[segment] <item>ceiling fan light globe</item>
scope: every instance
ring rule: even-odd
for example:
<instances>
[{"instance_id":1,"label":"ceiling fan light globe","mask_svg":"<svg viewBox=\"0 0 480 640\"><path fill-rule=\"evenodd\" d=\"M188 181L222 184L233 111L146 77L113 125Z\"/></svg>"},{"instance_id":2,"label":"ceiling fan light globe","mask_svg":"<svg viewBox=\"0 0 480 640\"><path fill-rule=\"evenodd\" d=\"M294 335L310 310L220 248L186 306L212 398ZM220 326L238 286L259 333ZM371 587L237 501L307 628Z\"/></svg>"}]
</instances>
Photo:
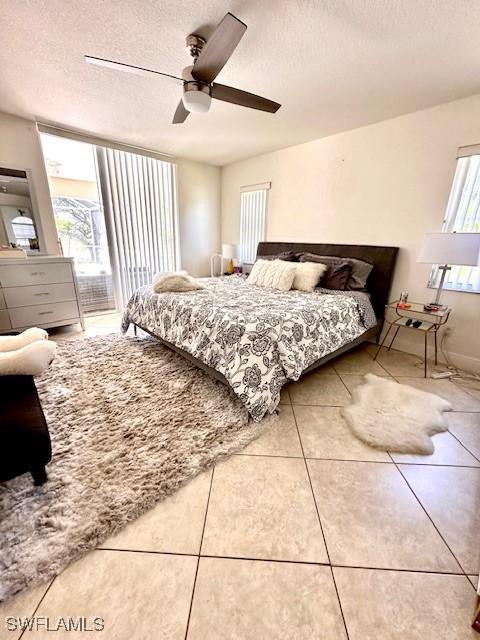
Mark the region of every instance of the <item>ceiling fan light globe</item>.
<instances>
[{"instance_id":1,"label":"ceiling fan light globe","mask_svg":"<svg viewBox=\"0 0 480 640\"><path fill-rule=\"evenodd\" d=\"M185 109L193 113L205 113L209 111L211 100L210 90L208 86L202 86L197 88L197 83L186 83L182 98Z\"/></svg>"}]
</instances>

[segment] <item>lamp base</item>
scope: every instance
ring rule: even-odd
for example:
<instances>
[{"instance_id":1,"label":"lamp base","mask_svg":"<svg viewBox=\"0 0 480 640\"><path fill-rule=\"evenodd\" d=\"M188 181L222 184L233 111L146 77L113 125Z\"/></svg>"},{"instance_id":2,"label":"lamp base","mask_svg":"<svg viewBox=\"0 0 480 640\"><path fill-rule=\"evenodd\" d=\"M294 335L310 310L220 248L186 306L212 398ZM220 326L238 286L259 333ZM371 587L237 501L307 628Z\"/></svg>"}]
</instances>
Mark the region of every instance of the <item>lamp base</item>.
<instances>
[{"instance_id":1,"label":"lamp base","mask_svg":"<svg viewBox=\"0 0 480 640\"><path fill-rule=\"evenodd\" d=\"M432 304L439 308L440 311L446 311L449 306L440 304L440 299L443 288L446 275L447 271L451 270L450 266L446 264L442 265L439 265L438 269L441 271L441 277L440 282L438 286L436 298Z\"/></svg>"}]
</instances>

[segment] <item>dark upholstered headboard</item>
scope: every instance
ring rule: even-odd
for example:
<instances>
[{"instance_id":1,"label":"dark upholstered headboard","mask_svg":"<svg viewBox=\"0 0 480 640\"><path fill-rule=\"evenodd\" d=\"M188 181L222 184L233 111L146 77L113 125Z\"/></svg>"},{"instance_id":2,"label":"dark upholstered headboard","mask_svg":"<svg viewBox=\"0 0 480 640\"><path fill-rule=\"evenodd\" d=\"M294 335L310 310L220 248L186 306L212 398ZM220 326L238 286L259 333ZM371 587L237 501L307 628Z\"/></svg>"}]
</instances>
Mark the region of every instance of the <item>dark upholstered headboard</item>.
<instances>
[{"instance_id":1,"label":"dark upholstered headboard","mask_svg":"<svg viewBox=\"0 0 480 640\"><path fill-rule=\"evenodd\" d=\"M399 249L398 247L359 245L319 244L283 242L260 242L257 248L257 256L265 256L279 253L284 251L307 252L317 254L360 259L375 265L367 281L367 289L371 296L372 305L378 318L383 319L385 312L385 306L388 301L397 256Z\"/></svg>"}]
</instances>

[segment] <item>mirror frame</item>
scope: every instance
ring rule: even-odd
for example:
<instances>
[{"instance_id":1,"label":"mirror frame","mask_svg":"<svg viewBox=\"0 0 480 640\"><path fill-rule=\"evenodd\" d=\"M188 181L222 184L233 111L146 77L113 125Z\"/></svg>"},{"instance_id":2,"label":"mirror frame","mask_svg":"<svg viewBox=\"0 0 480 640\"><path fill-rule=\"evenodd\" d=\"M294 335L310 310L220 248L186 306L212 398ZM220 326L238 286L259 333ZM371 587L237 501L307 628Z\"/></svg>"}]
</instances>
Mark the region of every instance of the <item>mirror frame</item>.
<instances>
[{"instance_id":1,"label":"mirror frame","mask_svg":"<svg viewBox=\"0 0 480 640\"><path fill-rule=\"evenodd\" d=\"M27 251L27 257L33 257L47 255L45 240L38 202L37 196L35 188L32 170L27 168L16 165L7 166L0 166L0 175L4 175L1 170L4 169L15 171L20 171L25 172L29 189L32 213L39 244L39 251Z\"/></svg>"}]
</instances>

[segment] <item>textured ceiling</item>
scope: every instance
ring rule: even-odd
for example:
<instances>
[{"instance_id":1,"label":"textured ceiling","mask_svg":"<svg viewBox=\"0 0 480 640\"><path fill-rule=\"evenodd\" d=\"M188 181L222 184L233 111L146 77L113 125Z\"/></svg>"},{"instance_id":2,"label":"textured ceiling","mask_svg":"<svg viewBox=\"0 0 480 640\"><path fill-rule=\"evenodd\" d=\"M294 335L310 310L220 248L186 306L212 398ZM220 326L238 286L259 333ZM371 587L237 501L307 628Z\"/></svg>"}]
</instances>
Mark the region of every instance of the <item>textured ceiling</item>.
<instances>
[{"instance_id":1,"label":"textured ceiling","mask_svg":"<svg viewBox=\"0 0 480 640\"><path fill-rule=\"evenodd\" d=\"M1 0L0 111L57 124L184 157L221 164L335 133L480 92L480 4L479 0L276 0L96 0ZM275 116L215 101L208 115L191 115L183 126L169 124L182 90L172 79L139 77L85 64L83 54L114 59L179 75L190 59L184 48L184 37L193 31L207 36L228 10L248 24L247 32L217 81L263 95L284 105Z\"/></svg>"}]
</instances>

